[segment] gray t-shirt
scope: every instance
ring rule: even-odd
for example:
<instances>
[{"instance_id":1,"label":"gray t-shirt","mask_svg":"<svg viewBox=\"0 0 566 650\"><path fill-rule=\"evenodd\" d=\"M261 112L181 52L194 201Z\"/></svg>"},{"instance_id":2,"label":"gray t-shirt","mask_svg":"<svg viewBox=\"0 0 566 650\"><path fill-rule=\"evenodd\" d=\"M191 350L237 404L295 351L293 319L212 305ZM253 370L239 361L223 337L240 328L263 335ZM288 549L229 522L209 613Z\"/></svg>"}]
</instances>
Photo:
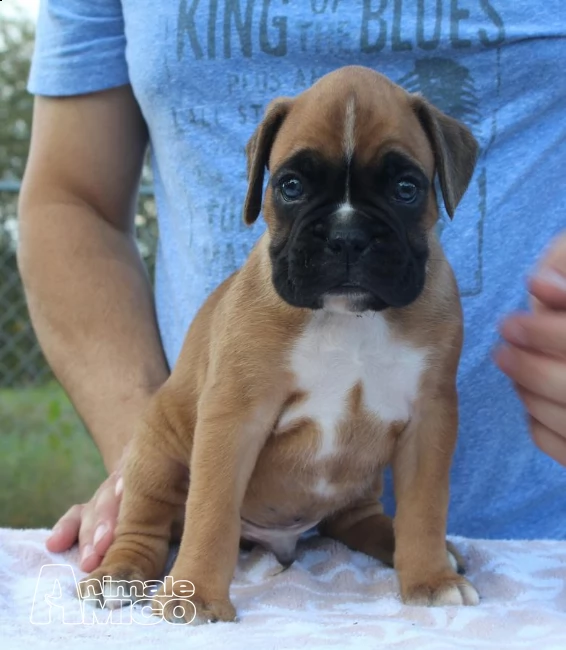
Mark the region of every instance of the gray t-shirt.
<instances>
[{"instance_id":1,"label":"gray t-shirt","mask_svg":"<svg viewBox=\"0 0 566 650\"><path fill-rule=\"evenodd\" d=\"M566 537L566 471L536 449L528 437L524 414L509 382L494 367L489 355L497 339L496 325L504 314L526 306L525 276L552 237L566 227L566 4L561 0L185 0L160 3L150 0L42 0L36 49L29 86L32 93L54 96L82 94L130 83L149 127L160 233L156 278L156 299L160 329L169 363L174 364L190 321L210 291L243 262L263 228L261 221L249 230L242 224L241 209L246 187L244 148L268 101L276 96L298 94L324 73L348 63L373 67L411 91L420 91L441 109L469 125L480 143L481 151L475 176L453 222L441 220L443 246L457 274L463 298L466 332L460 373L461 417L460 436L453 468L449 531L477 537ZM385 500L391 509L390 485Z\"/></svg>"}]
</instances>

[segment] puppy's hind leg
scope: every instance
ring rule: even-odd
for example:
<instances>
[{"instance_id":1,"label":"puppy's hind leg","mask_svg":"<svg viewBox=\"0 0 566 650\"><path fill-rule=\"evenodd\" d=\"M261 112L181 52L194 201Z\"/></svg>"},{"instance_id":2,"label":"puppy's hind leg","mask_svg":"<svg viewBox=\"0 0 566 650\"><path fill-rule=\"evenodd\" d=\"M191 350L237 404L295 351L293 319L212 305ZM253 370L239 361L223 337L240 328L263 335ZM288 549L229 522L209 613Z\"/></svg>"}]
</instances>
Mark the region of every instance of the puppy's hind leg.
<instances>
[{"instance_id":1,"label":"puppy's hind leg","mask_svg":"<svg viewBox=\"0 0 566 650\"><path fill-rule=\"evenodd\" d=\"M361 552L377 559L390 567L394 567L395 538L392 518L384 514L381 504L375 498L356 503L349 507L322 521L318 528L321 535L334 539L344 544L352 550ZM462 575L465 571L463 558L453 544L447 540L447 555L450 563L455 570Z\"/></svg>"},{"instance_id":2,"label":"puppy's hind leg","mask_svg":"<svg viewBox=\"0 0 566 650\"><path fill-rule=\"evenodd\" d=\"M377 497L358 502L322 521L318 528L321 535L337 540L353 550L364 553L379 560L388 566L393 566L395 544L392 518L382 513L383 509Z\"/></svg>"},{"instance_id":3,"label":"puppy's hind leg","mask_svg":"<svg viewBox=\"0 0 566 650\"><path fill-rule=\"evenodd\" d=\"M384 513L381 498L383 491L383 472L379 472L376 477L371 488L365 496L327 518L320 523L318 528L321 535L335 539L354 551L358 551L375 558L390 567L394 567L395 537L393 519ZM452 543L447 540L446 545L449 563L458 573L463 574L465 570L462 557Z\"/></svg>"}]
</instances>

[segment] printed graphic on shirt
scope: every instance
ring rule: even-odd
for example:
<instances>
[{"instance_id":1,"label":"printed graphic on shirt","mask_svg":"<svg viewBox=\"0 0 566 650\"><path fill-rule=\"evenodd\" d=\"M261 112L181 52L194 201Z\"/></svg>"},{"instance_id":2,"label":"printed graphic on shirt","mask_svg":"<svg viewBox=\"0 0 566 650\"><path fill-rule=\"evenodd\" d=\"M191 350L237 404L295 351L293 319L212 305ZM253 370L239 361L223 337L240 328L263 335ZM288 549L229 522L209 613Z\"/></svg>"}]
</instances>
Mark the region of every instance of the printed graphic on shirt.
<instances>
[{"instance_id":1,"label":"printed graphic on shirt","mask_svg":"<svg viewBox=\"0 0 566 650\"><path fill-rule=\"evenodd\" d=\"M188 54L195 60L208 60L228 59L234 56L250 58L263 53L277 58L292 54L292 46L299 44L299 52L324 55L359 54L375 54L388 49L394 52L436 50L444 39L452 49L468 49L478 44L485 47L502 45L505 37L504 25L495 0L357 0L180 0L177 30L177 53L179 60ZM477 26L472 39L465 22L470 22ZM443 30L448 32L445 38L440 38Z\"/></svg>"},{"instance_id":2,"label":"printed graphic on shirt","mask_svg":"<svg viewBox=\"0 0 566 650\"><path fill-rule=\"evenodd\" d=\"M482 150L474 178L452 224L442 215L439 225L443 245L455 269L463 297L482 292L483 230L488 208L486 153L496 137L500 74L499 47L505 39L505 27L496 0L276 0L180 0L176 28L176 62L168 61L168 66L193 64L197 76L200 69L214 76L214 96L223 101L209 101L210 88L202 88L203 104L182 105L171 109L178 135L197 144L213 132L229 152L236 137L241 141L240 158L213 170L215 185L241 189L209 195L205 210L211 237L200 244L212 278L207 291L243 263L250 250L250 239L240 218L245 189L245 169L242 134L249 137L261 119L267 102L280 94L298 94L335 67L355 63L375 68L412 92L420 92L439 108L470 126ZM211 171L194 170L195 178ZM230 178L223 178L230 168Z\"/></svg>"}]
</instances>

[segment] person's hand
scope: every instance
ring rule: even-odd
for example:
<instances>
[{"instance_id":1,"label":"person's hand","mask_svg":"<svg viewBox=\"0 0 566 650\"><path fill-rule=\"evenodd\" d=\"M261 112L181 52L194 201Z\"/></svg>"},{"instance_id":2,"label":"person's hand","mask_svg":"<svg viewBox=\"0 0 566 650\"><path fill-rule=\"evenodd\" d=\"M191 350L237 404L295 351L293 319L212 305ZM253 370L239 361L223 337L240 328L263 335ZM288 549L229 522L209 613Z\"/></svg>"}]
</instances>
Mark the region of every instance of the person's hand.
<instances>
[{"instance_id":1,"label":"person's hand","mask_svg":"<svg viewBox=\"0 0 566 650\"><path fill-rule=\"evenodd\" d=\"M496 351L495 360L500 369L512 380L528 414L530 431L535 444L544 452L566 467L566 232L552 243L548 252L542 259L529 282L531 297L532 313L523 313L512 315L503 321L500 332L507 343Z\"/></svg>"},{"instance_id":2,"label":"person's hand","mask_svg":"<svg viewBox=\"0 0 566 650\"><path fill-rule=\"evenodd\" d=\"M99 566L113 539L120 505L123 483L120 473L120 469L123 465L125 453L118 467L100 486L90 501L84 504L72 506L54 527L51 535L47 540L46 545L49 551L59 553L68 550L78 541L80 553L80 569L89 573Z\"/></svg>"}]
</instances>

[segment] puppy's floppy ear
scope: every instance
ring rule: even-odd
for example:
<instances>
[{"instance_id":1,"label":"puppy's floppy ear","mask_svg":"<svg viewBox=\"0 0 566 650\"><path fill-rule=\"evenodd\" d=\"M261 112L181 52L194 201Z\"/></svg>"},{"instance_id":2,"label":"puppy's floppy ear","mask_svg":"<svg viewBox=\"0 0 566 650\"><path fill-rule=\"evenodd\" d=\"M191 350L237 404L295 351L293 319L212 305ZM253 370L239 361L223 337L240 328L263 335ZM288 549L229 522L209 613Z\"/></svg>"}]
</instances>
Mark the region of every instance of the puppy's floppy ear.
<instances>
[{"instance_id":1,"label":"puppy's floppy ear","mask_svg":"<svg viewBox=\"0 0 566 650\"><path fill-rule=\"evenodd\" d=\"M442 112L418 95L411 95L413 107L428 137L432 147L437 171L445 205L448 215L452 218L455 210L466 190L472 177L479 149L478 144L471 132L464 124Z\"/></svg>"},{"instance_id":2,"label":"puppy's floppy ear","mask_svg":"<svg viewBox=\"0 0 566 650\"><path fill-rule=\"evenodd\" d=\"M272 101L268 106L262 121L250 139L246 147L247 163L248 188L245 200L243 216L245 222L248 226L255 222L259 215L261 210L264 176L265 170L268 166L270 152L277 133L289 111L293 101L288 98L280 98Z\"/></svg>"}]
</instances>

